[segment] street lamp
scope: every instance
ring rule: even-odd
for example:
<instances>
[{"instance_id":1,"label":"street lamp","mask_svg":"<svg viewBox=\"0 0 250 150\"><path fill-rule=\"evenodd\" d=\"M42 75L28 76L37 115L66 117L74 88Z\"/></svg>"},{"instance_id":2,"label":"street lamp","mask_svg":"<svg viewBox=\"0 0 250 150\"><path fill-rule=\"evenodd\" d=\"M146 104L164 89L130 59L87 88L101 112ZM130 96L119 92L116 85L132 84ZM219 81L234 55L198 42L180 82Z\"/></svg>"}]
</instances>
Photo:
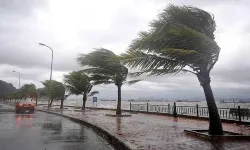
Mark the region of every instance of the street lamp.
<instances>
[{"instance_id":1,"label":"street lamp","mask_svg":"<svg viewBox=\"0 0 250 150\"><path fill-rule=\"evenodd\" d=\"M20 88L20 72L14 71L12 72L18 73L19 79L19 90Z\"/></svg>"},{"instance_id":2,"label":"street lamp","mask_svg":"<svg viewBox=\"0 0 250 150\"><path fill-rule=\"evenodd\" d=\"M52 53L51 65L50 76L50 80L49 91L49 95L48 108L49 110L49 104L51 100L51 84L52 74L53 60L53 52L52 48L42 43L39 43L39 45L44 46L50 49Z\"/></svg>"}]
</instances>

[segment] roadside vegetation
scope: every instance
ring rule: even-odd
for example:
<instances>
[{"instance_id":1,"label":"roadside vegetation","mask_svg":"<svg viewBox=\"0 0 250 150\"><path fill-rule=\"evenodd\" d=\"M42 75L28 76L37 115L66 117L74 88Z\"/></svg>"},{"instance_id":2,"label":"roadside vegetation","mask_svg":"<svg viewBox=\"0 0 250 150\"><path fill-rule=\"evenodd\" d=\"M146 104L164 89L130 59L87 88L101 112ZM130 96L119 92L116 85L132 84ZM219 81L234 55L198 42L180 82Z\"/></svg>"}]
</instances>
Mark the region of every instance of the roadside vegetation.
<instances>
[{"instance_id":1,"label":"roadside vegetation","mask_svg":"<svg viewBox=\"0 0 250 150\"><path fill-rule=\"evenodd\" d=\"M82 104L82 110L85 110L85 107L87 99L88 96L92 96L99 93L98 91L93 91L91 92L93 85L92 83L91 85L91 78L82 71L74 71L68 74L69 75L64 75L64 80L66 89L69 93L70 95L72 94L76 95L80 95L84 96L82 98L83 103Z\"/></svg>"}]
</instances>

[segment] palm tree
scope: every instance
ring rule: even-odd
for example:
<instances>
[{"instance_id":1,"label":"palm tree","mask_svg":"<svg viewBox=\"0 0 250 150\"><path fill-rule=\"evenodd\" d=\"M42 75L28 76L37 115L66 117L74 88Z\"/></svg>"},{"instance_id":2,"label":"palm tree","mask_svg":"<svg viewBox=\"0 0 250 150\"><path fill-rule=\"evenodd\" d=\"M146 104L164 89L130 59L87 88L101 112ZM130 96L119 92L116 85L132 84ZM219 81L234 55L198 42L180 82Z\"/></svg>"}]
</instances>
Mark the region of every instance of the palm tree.
<instances>
[{"instance_id":1,"label":"palm tree","mask_svg":"<svg viewBox=\"0 0 250 150\"><path fill-rule=\"evenodd\" d=\"M44 97L45 96L49 96L45 94L48 94L45 92L45 88L44 87L42 88L37 88L37 93L36 102L36 106L38 102L38 98Z\"/></svg>"},{"instance_id":2,"label":"palm tree","mask_svg":"<svg viewBox=\"0 0 250 150\"><path fill-rule=\"evenodd\" d=\"M100 48L88 54L81 54L77 59L79 63L83 66L85 66L89 67L89 68L82 70L84 71L89 74L90 74L94 82L93 83L94 85L101 84L114 84L117 86L118 90L118 98L116 114L121 116L121 88L124 83L132 84L137 82L141 80L139 80L125 81L127 80L128 70L124 65L120 64L120 61L118 56L111 51L103 48Z\"/></svg>"},{"instance_id":3,"label":"palm tree","mask_svg":"<svg viewBox=\"0 0 250 150\"><path fill-rule=\"evenodd\" d=\"M29 92L29 96L31 99L32 102L33 100L34 98L35 100L35 104L37 105L39 94L39 90L37 89L33 89Z\"/></svg>"},{"instance_id":4,"label":"palm tree","mask_svg":"<svg viewBox=\"0 0 250 150\"><path fill-rule=\"evenodd\" d=\"M138 75L145 73L153 75L176 74L180 72L188 72L196 75L204 91L209 112L209 134L214 135L219 135L223 134L222 126L215 101L210 84L210 72L219 58L220 48L214 40L214 33L216 26L215 21L212 15L205 11L195 7L169 5L163 12L159 14L158 19L152 21L150 24L151 29L148 31L139 32L139 37L133 41L128 50L123 56L125 60L123 62L127 65L133 68L138 67L143 71L133 74Z\"/></svg>"},{"instance_id":5,"label":"palm tree","mask_svg":"<svg viewBox=\"0 0 250 150\"><path fill-rule=\"evenodd\" d=\"M71 95L69 94L65 95L64 95L63 99L62 97L61 100L60 108L63 108L64 104L64 100Z\"/></svg>"},{"instance_id":6,"label":"palm tree","mask_svg":"<svg viewBox=\"0 0 250 150\"><path fill-rule=\"evenodd\" d=\"M35 85L31 83L29 84L24 84L21 88L20 93L18 90L17 95L21 95L20 94L25 98L25 101L27 97L32 99L31 100L31 102L34 98L35 100L35 102L37 106L37 101L39 96L39 92Z\"/></svg>"},{"instance_id":7,"label":"palm tree","mask_svg":"<svg viewBox=\"0 0 250 150\"><path fill-rule=\"evenodd\" d=\"M60 101L64 100L65 93L65 89L64 85L60 82L53 80L51 80L51 88L50 87L50 81L48 80L41 82L45 87L44 86L44 91L45 95L49 95L49 90L51 89L51 100L49 104L49 107L51 107L54 100L62 100Z\"/></svg>"},{"instance_id":8,"label":"palm tree","mask_svg":"<svg viewBox=\"0 0 250 150\"><path fill-rule=\"evenodd\" d=\"M31 84L25 84L20 88L20 92L22 96L23 98L24 96L25 101L27 97L31 97L30 94L34 92L35 90L36 92L36 86L34 84L30 83Z\"/></svg>"},{"instance_id":9,"label":"palm tree","mask_svg":"<svg viewBox=\"0 0 250 150\"><path fill-rule=\"evenodd\" d=\"M97 91L90 92L93 86L90 82L91 80L91 78L81 71L74 71L68 74L69 75L64 75L64 80L66 88L70 93L71 94L79 95L81 94L83 95L83 99L82 110L85 110L85 105L87 100L87 96L91 95L92 97L95 94L100 93Z\"/></svg>"}]
</instances>

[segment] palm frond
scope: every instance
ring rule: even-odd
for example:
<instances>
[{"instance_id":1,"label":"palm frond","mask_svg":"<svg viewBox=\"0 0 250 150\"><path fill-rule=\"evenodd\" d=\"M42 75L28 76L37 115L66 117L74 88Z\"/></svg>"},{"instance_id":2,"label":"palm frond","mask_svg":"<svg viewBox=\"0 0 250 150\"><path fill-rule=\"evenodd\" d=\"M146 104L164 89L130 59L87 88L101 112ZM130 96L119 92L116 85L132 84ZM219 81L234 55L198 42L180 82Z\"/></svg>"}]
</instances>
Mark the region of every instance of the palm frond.
<instances>
[{"instance_id":1,"label":"palm frond","mask_svg":"<svg viewBox=\"0 0 250 150\"><path fill-rule=\"evenodd\" d=\"M88 96L88 97L92 96L96 94L99 94L99 91L93 91L89 93Z\"/></svg>"},{"instance_id":2,"label":"palm frond","mask_svg":"<svg viewBox=\"0 0 250 150\"><path fill-rule=\"evenodd\" d=\"M64 99L68 99L66 98L68 97L72 94L66 94L68 95L64 95Z\"/></svg>"},{"instance_id":3,"label":"palm frond","mask_svg":"<svg viewBox=\"0 0 250 150\"><path fill-rule=\"evenodd\" d=\"M113 81L101 80L97 80L92 82L93 85L106 84L114 84L116 82Z\"/></svg>"},{"instance_id":4,"label":"palm frond","mask_svg":"<svg viewBox=\"0 0 250 150\"><path fill-rule=\"evenodd\" d=\"M172 68L177 67L181 68L185 67L186 63L185 65L182 61L180 61L166 57L155 54L150 54L143 52L135 50L128 50L126 54L122 54L123 58L124 58L122 61L123 64L127 65L132 68L137 68L138 66L141 70L156 69L160 67L169 68L169 69Z\"/></svg>"},{"instance_id":5,"label":"palm frond","mask_svg":"<svg viewBox=\"0 0 250 150\"><path fill-rule=\"evenodd\" d=\"M153 30L161 29L161 27L165 25L169 25L182 24L188 26L188 27L197 31L204 34L212 39L214 39L214 37L213 33L215 30L216 26L214 18L212 15L205 11L196 7L186 6L179 6L171 4L170 3L163 11L163 12L158 15L158 19L152 21L150 24Z\"/></svg>"},{"instance_id":6,"label":"palm frond","mask_svg":"<svg viewBox=\"0 0 250 150\"><path fill-rule=\"evenodd\" d=\"M131 77L136 77L140 76L145 72L141 71L138 71L140 72L135 72L127 74Z\"/></svg>"},{"instance_id":7,"label":"palm frond","mask_svg":"<svg viewBox=\"0 0 250 150\"><path fill-rule=\"evenodd\" d=\"M93 81L98 80L106 80L106 81L110 80L110 76L108 76L97 74L95 74L91 76L91 80L95 80Z\"/></svg>"},{"instance_id":8,"label":"palm frond","mask_svg":"<svg viewBox=\"0 0 250 150\"><path fill-rule=\"evenodd\" d=\"M91 82L91 77L90 77L83 72L81 71L74 71L68 74L69 75L64 75L64 81L67 89L71 94L75 94L78 95L86 92L86 93L90 92L90 89L91 91L93 85L89 82Z\"/></svg>"},{"instance_id":9,"label":"palm frond","mask_svg":"<svg viewBox=\"0 0 250 150\"><path fill-rule=\"evenodd\" d=\"M69 85L67 85L65 86L67 91L71 94L73 94L77 95L82 94L82 92L73 86Z\"/></svg>"},{"instance_id":10,"label":"palm frond","mask_svg":"<svg viewBox=\"0 0 250 150\"><path fill-rule=\"evenodd\" d=\"M110 62L114 62L116 55L111 51L104 48L100 48L98 49L94 49L96 50L88 54L79 54L78 58L77 59L78 63L82 65L83 66L97 67L101 67L105 65ZM119 63L119 61L115 61L115 62Z\"/></svg>"},{"instance_id":11,"label":"palm frond","mask_svg":"<svg viewBox=\"0 0 250 150\"><path fill-rule=\"evenodd\" d=\"M125 66L120 63L120 59L121 57L114 54L113 52L103 48L99 48L101 49L95 49L95 51L85 55L80 55L78 58L78 62L83 66L89 67L87 69L81 70L84 72L90 75L92 80L94 80L93 84L103 84L114 83L118 85L119 85L125 81L126 81L128 70Z\"/></svg>"},{"instance_id":12,"label":"palm frond","mask_svg":"<svg viewBox=\"0 0 250 150\"><path fill-rule=\"evenodd\" d=\"M139 80L134 80L126 81L125 83L129 85L135 84L136 83L142 80L137 79Z\"/></svg>"},{"instance_id":13,"label":"palm frond","mask_svg":"<svg viewBox=\"0 0 250 150\"><path fill-rule=\"evenodd\" d=\"M84 72L91 75L101 75L112 76L115 72L113 70L106 68L88 68L81 71L83 71Z\"/></svg>"},{"instance_id":14,"label":"palm frond","mask_svg":"<svg viewBox=\"0 0 250 150\"><path fill-rule=\"evenodd\" d=\"M42 82L45 87L44 86L44 91L42 92L47 93L44 95L48 95L48 94L50 90L50 95L52 99L58 99L58 100L63 98L65 94L66 89L64 88L67 87L60 82L54 80L48 81L50 80L47 80Z\"/></svg>"},{"instance_id":15,"label":"palm frond","mask_svg":"<svg viewBox=\"0 0 250 150\"><path fill-rule=\"evenodd\" d=\"M187 71L192 73L196 73L201 70L209 72L219 58L220 48L214 40L214 33L216 25L213 16L205 11L195 7L169 5L163 12L159 14L158 18L152 21L150 24L151 30L140 32L137 39L133 40L126 53L121 55L123 64L127 65L132 68L138 68L147 73L152 75L173 74L185 71L185 67L189 67L193 69L193 71Z\"/></svg>"},{"instance_id":16,"label":"palm frond","mask_svg":"<svg viewBox=\"0 0 250 150\"><path fill-rule=\"evenodd\" d=\"M182 72L187 72L182 70L184 69L155 69L151 70L147 70L144 72L149 73L149 76L158 75L162 75L169 74L174 75L179 74L177 73L184 71Z\"/></svg>"}]
</instances>

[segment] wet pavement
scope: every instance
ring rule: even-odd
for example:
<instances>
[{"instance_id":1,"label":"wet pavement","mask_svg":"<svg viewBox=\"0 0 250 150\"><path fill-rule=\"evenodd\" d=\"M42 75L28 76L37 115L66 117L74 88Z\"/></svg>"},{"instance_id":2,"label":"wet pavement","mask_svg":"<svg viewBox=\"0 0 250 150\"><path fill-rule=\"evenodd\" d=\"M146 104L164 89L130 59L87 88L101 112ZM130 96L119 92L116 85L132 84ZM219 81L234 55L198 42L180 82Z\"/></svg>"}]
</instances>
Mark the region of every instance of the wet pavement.
<instances>
[{"instance_id":1,"label":"wet pavement","mask_svg":"<svg viewBox=\"0 0 250 150\"><path fill-rule=\"evenodd\" d=\"M114 114L114 111L102 110L91 110L89 109L84 112L71 110L58 111L52 110L55 112L83 120L98 126L107 131L111 134L117 137L126 144L133 149L158 150L180 150L178 149L188 150L249 150L250 145L250 141L244 141L246 142L238 141L210 142L211 141L204 140L191 136L189 136L183 133L184 129L208 129L208 122L206 121L197 120L181 118L175 118L167 116L152 115L139 113L137 114L132 114L132 117L113 117L105 116L105 114ZM250 127L242 125L231 124L227 123L223 123L224 130L240 133L246 134L250 135Z\"/></svg>"},{"instance_id":2,"label":"wet pavement","mask_svg":"<svg viewBox=\"0 0 250 150\"><path fill-rule=\"evenodd\" d=\"M14 108L1 104L0 105L0 150L109 150L113 149L106 141L98 136L90 129L82 125L73 122L65 118L54 115L41 112L35 112L35 114L15 114L13 109ZM13 111L4 111L6 110L10 110L12 109Z\"/></svg>"}]
</instances>

